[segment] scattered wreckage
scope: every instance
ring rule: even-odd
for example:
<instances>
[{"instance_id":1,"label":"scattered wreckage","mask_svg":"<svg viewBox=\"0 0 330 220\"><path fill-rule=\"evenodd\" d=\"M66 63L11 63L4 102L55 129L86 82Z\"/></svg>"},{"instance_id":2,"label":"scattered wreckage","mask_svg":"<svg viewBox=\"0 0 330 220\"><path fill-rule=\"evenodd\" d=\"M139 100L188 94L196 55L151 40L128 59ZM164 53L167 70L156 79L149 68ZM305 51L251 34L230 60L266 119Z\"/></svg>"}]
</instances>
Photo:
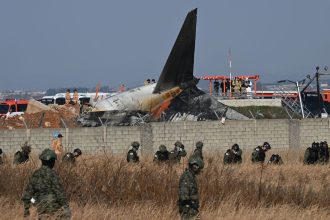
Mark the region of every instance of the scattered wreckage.
<instances>
[{"instance_id":1,"label":"scattered wreckage","mask_svg":"<svg viewBox=\"0 0 330 220\"><path fill-rule=\"evenodd\" d=\"M197 8L188 13L168 58L157 82L158 83L149 84L123 92L101 100L94 100L91 104L93 110L86 115L82 115L78 120L83 126L118 125L134 125L140 123L154 121L203 120L219 120L223 118L242 120L248 118L216 100L213 96L207 94L197 87L198 79L193 76L197 15Z\"/></svg>"}]
</instances>

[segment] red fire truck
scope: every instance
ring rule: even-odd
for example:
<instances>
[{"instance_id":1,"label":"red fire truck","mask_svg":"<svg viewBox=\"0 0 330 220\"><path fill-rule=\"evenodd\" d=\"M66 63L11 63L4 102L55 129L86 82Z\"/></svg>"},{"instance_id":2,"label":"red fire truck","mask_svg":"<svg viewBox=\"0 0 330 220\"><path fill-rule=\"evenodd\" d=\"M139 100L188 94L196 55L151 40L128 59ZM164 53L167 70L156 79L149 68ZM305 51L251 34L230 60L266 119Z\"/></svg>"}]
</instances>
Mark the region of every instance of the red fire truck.
<instances>
[{"instance_id":1,"label":"red fire truck","mask_svg":"<svg viewBox=\"0 0 330 220\"><path fill-rule=\"evenodd\" d=\"M28 103L28 101L26 100L7 99L6 99L5 101L1 102L0 103L0 117L9 117L22 114L26 111Z\"/></svg>"}]
</instances>

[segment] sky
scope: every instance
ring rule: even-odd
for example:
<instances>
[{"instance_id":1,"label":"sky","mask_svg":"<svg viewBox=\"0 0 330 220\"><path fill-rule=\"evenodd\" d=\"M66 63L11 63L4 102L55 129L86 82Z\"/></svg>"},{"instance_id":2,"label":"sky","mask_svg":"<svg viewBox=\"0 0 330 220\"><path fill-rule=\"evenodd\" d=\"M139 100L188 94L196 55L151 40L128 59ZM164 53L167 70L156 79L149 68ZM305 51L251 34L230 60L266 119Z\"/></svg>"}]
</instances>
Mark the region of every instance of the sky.
<instances>
[{"instance_id":1,"label":"sky","mask_svg":"<svg viewBox=\"0 0 330 220\"><path fill-rule=\"evenodd\" d=\"M232 50L232 75L251 75L260 74L262 82L269 83L284 79L297 80L304 78L308 74L314 74L316 66L330 65L330 1L326 0L220 0L168 0L164 1L150 0L58 0L54 1L36 0L0 0L0 90L10 89L17 90L45 90L49 88L84 87L93 87L100 81L101 85L116 88L122 83L129 87L141 85L146 78L158 78L176 38L187 13L194 8L198 8L194 75L229 75L228 49Z\"/></svg>"}]
</instances>

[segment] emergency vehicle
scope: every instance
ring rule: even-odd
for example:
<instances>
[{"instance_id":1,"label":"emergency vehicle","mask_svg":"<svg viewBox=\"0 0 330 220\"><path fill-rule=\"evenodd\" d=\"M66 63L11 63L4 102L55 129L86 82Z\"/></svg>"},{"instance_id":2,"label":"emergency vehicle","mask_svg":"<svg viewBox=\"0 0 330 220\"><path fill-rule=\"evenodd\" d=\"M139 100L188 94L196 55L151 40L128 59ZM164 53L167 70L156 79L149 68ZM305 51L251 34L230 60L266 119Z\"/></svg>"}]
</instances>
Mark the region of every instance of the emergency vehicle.
<instances>
[{"instance_id":1,"label":"emergency vehicle","mask_svg":"<svg viewBox=\"0 0 330 220\"><path fill-rule=\"evenodd\" d=\"M27 100L19 99L20 100L12 99L6 99L5 101L1 102L0 103L0 117L11 117L17 115L23 115L26 110L28 105L28 101Z\"/></svg>"}]
</instances>

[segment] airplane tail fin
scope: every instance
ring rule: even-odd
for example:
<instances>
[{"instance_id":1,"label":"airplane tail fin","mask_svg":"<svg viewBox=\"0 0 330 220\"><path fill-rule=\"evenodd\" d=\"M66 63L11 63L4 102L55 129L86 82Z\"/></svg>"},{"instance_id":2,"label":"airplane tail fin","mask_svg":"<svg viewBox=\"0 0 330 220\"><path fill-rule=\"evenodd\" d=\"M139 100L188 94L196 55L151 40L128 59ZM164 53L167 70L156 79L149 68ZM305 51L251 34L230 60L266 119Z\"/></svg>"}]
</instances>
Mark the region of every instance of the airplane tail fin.
<instances>
[{"instance_id":1,"label":"airplane tail fin","mask_svg":"<svg viewBox=\"0 0 330 220\"><path fill-rule=\"evenodd\" d=\"M197 83L193 75L194 60L195 44L196 32L197 12L197 8L188 13L182 26L178 36L167 60L153 93L158 93L167 90L176 86L185 86L193 84L196 85Z\"/></svg>"}]
</instances>

